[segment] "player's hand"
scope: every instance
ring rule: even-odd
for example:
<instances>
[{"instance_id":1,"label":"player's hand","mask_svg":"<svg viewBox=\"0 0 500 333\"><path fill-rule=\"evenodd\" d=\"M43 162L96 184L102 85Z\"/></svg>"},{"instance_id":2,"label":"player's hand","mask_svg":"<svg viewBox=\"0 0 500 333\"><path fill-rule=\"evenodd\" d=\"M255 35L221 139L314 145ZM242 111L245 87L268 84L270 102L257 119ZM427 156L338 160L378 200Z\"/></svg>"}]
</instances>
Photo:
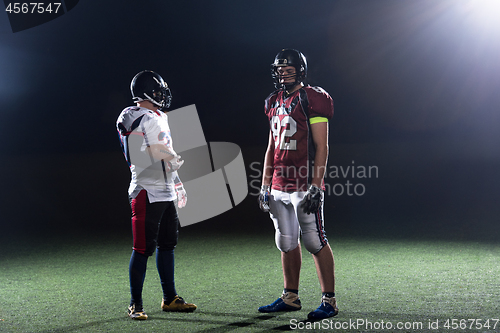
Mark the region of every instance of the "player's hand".
<instances>
[{"instance_id":1,"label":"player's hand","mask_svg":"<svg viewBox=\"0 0 500 333\"><path fill-rule=\"evenodd\" d=\"M184 161L185 160L181 160L181 156L179 155L177 155L177 156L173 158L165 163L166 171L167 172L173 172L177 170L183 165Z\"/></svg>"},{"instance_id":2,"label":"player's hand","mask_svg":"<svg viewBox=\"0 0 500 333\"><path fill-rule=\"evenodd\" d=\"M178 208L184 208L187 202L187 194L183 186L183 183L181 182L175 184L175 189L177 196L178 203L177 201Z\"/></svg>"},{"instance_id":3,"label":"player's hand","mask_svg":"<svg viewBox=\"0 0 500 333\"><path fill-rule=\"evenodd\" d=\"M261 188L260 193L258 198L259 204L260 209L264 212L269 212L270 209L269 204L270 186L268 185L262 185Z\"/></svg>"},{"instance_id":4,"label":"player's hand","mask_svg":"<svg viewBox=\"0 0 500 333\"><path fill-rule=\"evenodd\" d=\"M322 204L323 202L323 191L315 185L311 185L308 190L306 194L302 200L299 205L303 209L304 213L310 214L312 213L316 213Z\"/></svg>"}]
</instances>

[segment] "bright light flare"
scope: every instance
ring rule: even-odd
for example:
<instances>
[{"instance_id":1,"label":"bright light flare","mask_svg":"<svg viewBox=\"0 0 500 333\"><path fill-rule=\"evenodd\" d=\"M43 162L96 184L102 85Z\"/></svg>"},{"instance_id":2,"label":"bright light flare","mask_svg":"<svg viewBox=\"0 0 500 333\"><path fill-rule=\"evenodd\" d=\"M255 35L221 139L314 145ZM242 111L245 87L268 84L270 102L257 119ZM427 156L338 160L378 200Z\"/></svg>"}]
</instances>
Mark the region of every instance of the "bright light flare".
<instances>
[{"instance_id":1,"label":"bright light flare","mask_svg":"<svg viewBox=\"0 0 500 333\"><path fill-rule=\"evenodd\" d=\"M480 28L494 32L500 32L500 0L467 0L458 3L461 3L460 9L470 23Z\"/></svg>"}]
</instances>

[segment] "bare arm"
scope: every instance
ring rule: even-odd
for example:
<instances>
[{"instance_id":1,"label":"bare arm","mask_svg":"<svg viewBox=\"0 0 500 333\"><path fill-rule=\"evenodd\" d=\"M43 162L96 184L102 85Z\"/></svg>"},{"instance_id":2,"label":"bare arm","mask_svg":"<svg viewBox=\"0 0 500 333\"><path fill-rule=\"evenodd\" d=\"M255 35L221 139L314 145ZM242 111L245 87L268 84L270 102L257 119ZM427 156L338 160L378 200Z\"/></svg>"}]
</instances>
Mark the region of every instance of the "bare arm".
<instances>
[{"instance_id":1,"label":"bare arm","mask_svg":"<svg viewBox=\"0 0 500 333\"><path fill-rule=\"evenodd\" d=\"M323 178L325 174L329 148L328 147L328 122L320 122L311 125L311 129L312 133L313 141L316 148L316 153L314 162L314 166L312 184L319 188L321 188Z\"/></svg>"},{"instance_id":2,"label":"bare arm","mask_svg":"<svg viewBox=\"0 0 500 333\"><path fill-rule=\"evenodd\" d=\"M263 172L262 185L270 185L272 181L273 174L274 154L274 141L272 132L270 130L269 135L269 137L268 146L265 154Z\"/></svg>"}]
</instances>

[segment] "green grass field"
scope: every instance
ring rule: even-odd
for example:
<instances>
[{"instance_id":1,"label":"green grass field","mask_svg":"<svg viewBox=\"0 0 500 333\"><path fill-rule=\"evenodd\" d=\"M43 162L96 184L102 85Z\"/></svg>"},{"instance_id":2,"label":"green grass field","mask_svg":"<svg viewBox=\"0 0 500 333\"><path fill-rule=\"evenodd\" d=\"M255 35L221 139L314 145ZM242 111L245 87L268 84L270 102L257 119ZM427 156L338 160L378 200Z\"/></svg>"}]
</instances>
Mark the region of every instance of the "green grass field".
<instances>
[{"instance_id":1,"label":"green grass field","mask_svg":"<svg viewBox=\"0 0 500 333\"><path fill-rule=\"evenodd\" d=\"M8 241L4 242L0 262L0 332L269 332L302 328L306 331L313 331L313 324L304 321L308 312L319 306L320 290L312 259L305 249L300 292L303 308L298 312L264 315L257 311L258 306L273 302L281 293L282 279L279 251L275 248L272 234L190 234L182 231L176 254L176 282L179 295L198 305L198 310L191 314L161 312L161 291L154 260L150 258L144 293L144 306L150 318L146 321L132 321L125 315L129 300L128 281L128 262L131 251L131 237L124 236L68 242L59 248L54 242L39 242L30 248ZM368 332L500 332L500 323L494 320L500 318L500 245L472 242L369 240L331 238L336 261L337 295L340 312L332 321L316 323L317 331ZM439 329L430 329L429 324L439 320ZM406 324L407 329L396 329L397 323Z\"/></svg>"}]
</instances>

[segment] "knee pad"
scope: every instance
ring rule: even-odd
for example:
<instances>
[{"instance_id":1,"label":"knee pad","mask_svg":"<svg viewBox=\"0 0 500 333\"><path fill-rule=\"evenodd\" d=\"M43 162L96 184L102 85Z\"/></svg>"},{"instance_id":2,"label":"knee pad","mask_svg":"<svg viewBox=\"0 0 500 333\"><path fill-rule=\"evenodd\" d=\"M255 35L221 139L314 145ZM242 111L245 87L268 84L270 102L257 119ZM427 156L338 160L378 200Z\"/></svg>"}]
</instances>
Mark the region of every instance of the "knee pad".
<instances>
[{"instance_id":1,"label":"knee pad","mask_svg":"<svg viewBox=\"0 0 500 333\"><path fill-rule=\"evenodd\" d=\"M327 237L319 237L317 233L311 232L312 233L303 234L302 237L302 241L304 245L308 252L312 253L310 254L315 254L319 252L328 242L326 238Z\"/></svg>"},{"instance_id":2,"label":"knee pad","mask_svg":"<svg viewBox=\"0 0 500 333\"><path fill-rule=\"evenodd\" d=\"M311 245L306 243L304 244L308 252L312 253L310 254L315 254L319 252L326 244L318 244L320 245L315 244Z\"/></svg>"},{"instance_id":3,"label":"knee pad","mask_svg":"<svg viewBox=\"0 0 500 333\"><path fill-rule=\"evenodd\" d=\"M167 251L174 250L177 244L177 239L171 239L171 240L160 242L159 241L157 247L159 251L169 250Z\"/></svg>"},{"instance_id":4,"label":"knee pad","mask_svg":"<svg viewBox=\"0 0 500 333\"><path fill-rule=\"evenodd\" d=\"M146 242L146 243L142 249L134 249L138 252L142 254L147 257L148 257L152 256L156 249L156 241L152 240L153 241Z\"/></svg>"},{"instance_id":5,"label":"knee pad","mask_svg":"<svg viewBox=\"0 0 500 333\"><path fill-rule=\"evenodd\" d=\"M299 242L297 237L289 236L291 235L284 235L282 234L278 231L276 231L275 240L277 248L282 252L288 252L294 249L298 246Z\"/></svg>"},{"instance_id":6,"label":"knee pad","mask_svg":"<svg viewBox=\"0 0 500 333\"><path fill-rule=\"evenodd\" d=\"M160 234L157 241L157 248L160 250L174 250L178 242L178 233L179 235L178 229L177 231L169 233L170 234Z\"/></svg>"}]
</instances>

